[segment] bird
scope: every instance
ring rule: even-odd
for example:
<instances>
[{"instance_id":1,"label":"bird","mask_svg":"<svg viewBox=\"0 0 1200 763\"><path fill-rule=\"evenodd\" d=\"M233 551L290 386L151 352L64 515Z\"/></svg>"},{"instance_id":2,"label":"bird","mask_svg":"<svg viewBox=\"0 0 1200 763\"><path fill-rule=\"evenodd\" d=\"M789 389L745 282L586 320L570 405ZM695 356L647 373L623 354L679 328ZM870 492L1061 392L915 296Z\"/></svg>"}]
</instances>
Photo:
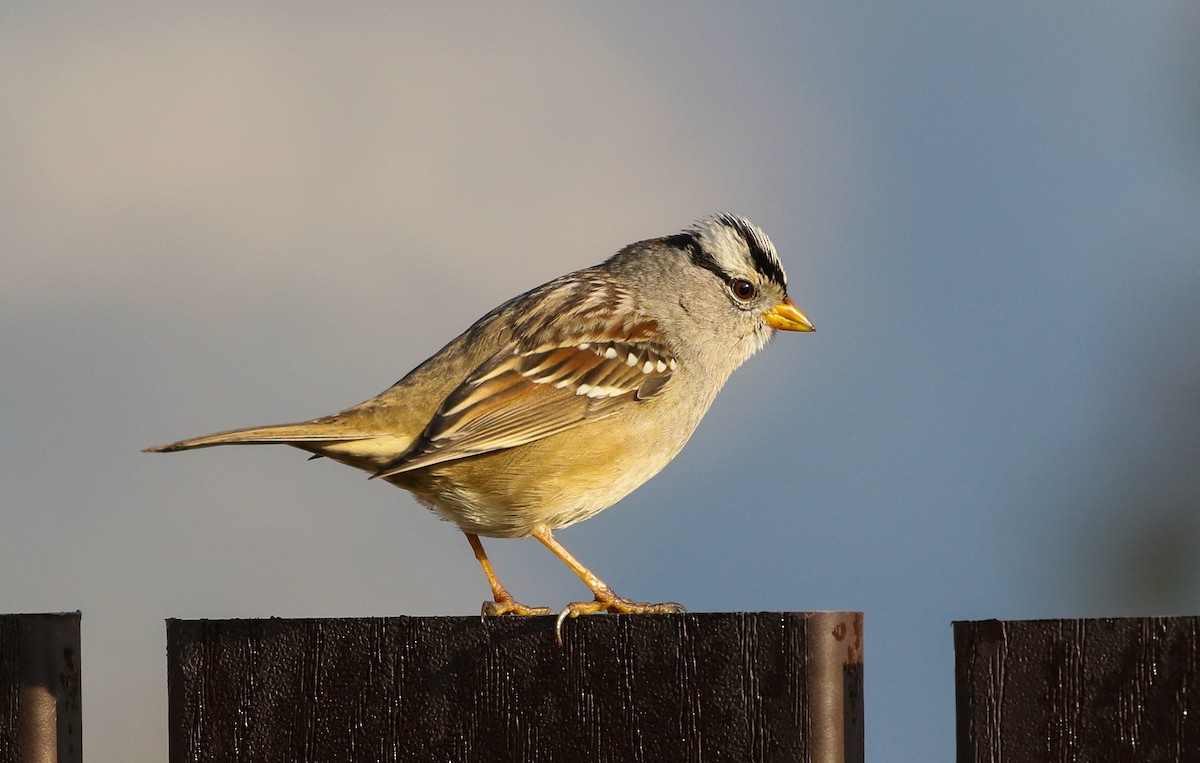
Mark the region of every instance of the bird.
<instances>
[{"instance_id":1,"label":"bird","mask_svg":"<svg viewBox=\"0 0 1200 763\"><path fill-rule=\"evenodd\" d=\"M780 331L813 332L813 325L788 294L786 272L768 235L741 215L721 213L702 218L681 232L628 244L601 264L566 274L502 303L381 394L336 413L297 423L237 429L147 448L147 452L174 452L221 445L284 444L358 469L401 488L463 532L490 586L492 598L482 606L483 615L552 615L553 609L520 603L501 583L479 539L534 537L561 559L590 589L593 599L571 602L557 614L556 635L561 644L563 620L595 613L675 613L685 611L681 604L640 602L622 597L563 547L552 533L589 518L611 506L662 470L681 451L730 375Z\"/></svg>"}]
</instances>

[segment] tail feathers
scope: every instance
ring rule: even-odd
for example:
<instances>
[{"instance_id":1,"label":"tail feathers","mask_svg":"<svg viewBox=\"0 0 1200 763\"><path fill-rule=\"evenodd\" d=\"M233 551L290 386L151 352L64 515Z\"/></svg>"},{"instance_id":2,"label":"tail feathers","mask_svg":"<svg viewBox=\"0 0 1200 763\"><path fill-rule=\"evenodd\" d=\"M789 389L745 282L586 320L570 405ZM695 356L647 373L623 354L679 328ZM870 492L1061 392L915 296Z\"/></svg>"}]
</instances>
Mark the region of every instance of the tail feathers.
<instances>
[{"instance_id":1,"label":"tail feathers","mask_svg":"<svg viewBox=\"0 0 1200 763\"><path fill-rule=\"evenodd\" d=\"M358 441L379 437L379 433L363 433L332 426L328 423L307 422L303 423L279 425L233 430L148 448L143 452L171 452L230 444L296 444Z\"/></svg>"}]
</instances>

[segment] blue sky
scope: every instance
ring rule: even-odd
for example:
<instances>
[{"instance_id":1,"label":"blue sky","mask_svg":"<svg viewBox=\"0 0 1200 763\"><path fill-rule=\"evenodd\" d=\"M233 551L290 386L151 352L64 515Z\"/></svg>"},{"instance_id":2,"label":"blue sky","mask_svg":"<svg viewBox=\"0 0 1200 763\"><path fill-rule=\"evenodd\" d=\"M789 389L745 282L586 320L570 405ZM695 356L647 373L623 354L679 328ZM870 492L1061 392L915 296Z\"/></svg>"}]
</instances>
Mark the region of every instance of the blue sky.
<instances>
[{"instance_id":1,"label":"blue sky","mask_svg":"<svg viewBox=\"0 0 1200 763\"><path fill-rule=\"evenodd\" d=\"M650 9L551 4L397 9L381 4L7 6L0 14L0 237L5 276L0 283L0 473L4 484L0 612L83 610L85 738L90 759L160 760L165 750L164 618L473 614L488 591L464 540L399 491L286 449L221 449L168 457L139 453L147 445L236 426L301 419L333 411L380 392L497 303L558 274L599 261L629 241L673 232L714 211L739 211L767 230L788 267L792 296L819 328L815 334L781 336L736 374L681 457L634 496L559 538L622 594L709 610L864 610L869 758L880 761L949 760L954 749L951 620L1195 613L1199 605L1200 479L1200 16L1193 3L929 3L659 4ZM488 544L503 580L523 600L557 606L585 593L569 571L532 540Z\"/></svg>"}]
</instances>

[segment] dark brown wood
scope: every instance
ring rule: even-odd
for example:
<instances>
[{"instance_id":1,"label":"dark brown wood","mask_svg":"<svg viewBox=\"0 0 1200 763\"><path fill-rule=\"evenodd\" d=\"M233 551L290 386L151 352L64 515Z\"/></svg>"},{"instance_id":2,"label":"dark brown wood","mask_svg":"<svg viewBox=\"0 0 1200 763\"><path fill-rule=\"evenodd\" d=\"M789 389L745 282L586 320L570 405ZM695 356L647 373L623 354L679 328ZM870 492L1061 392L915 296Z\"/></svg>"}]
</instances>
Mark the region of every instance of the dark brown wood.
<instances>
[{"instance_id":1,"label":"dark brown wood","mask_svg":"<svg viewBox=\"0 0 1200 763\"><path fill-rule=\"evenodd\" d=\"M564 623L564 646L555 644L553 617L515 618L458 617L303 620L167 621L171 761L408 761L861 761L863 748L862 620L861 613L691 613L679 615L592 616Z\"/></svg>"},{"instance_id":2,"label":"dark brown wood","mask_svg":"<svg viewBox=\"0 0 1200 763\"><path fill-rule=\"evenodd\" d=\"M19 761L23 763L79 763L82 759L82 732L80 690L80 613L0 615L0 761Z\"/></svg>"},{"instance_id":3,"label":"dark brown wood","mask_svg":"<svg viewBox=\"0 0 1200 763\"><path fill-rule=\"evenodd\" d=\"M1072 620L958 622L954 624L957 706L957 747L959 763L982 761L1104 761L1200 761L1200 617Z\"/></svg>"}]
</instances>

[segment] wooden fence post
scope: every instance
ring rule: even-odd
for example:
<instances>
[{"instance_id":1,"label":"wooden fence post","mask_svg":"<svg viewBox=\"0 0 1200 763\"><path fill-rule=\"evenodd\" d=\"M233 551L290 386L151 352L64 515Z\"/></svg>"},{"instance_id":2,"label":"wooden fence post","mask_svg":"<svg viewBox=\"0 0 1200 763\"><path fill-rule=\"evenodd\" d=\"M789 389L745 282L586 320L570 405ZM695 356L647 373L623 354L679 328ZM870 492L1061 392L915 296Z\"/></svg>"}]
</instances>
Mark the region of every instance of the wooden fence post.
<instances>
[{"instance_id":1,"label":"wooden fence post","mask_svg":"<svg viewBox=\"0 0 1200 763\"><path fill-rule=\"evenodd\" d=\"M1009 760L1031 763L1042 761L1196 761L1200 755L1200 617L954 622L957 707L957 758L960 763Z\"/></svg>"},{"instance_id":2,"label":"wooden fence post","mask_svg":"<svg viewBox=\"0 0 1200 763\"><path fill-rule=\"evenodd\" d=\"M167 621L170 746L171 760L320 761L694 761L863 761L862 613L691 613L678 615L596 615L564 623L564 646L553 640L554 618L406 617L363 619Z\"/></svg>"},{"instance_id":3,"label":"wooden fence post","mask_svg":"<svg viewBox=\"0 0 1200 763\"><path fill-rule=\"evenodd\" d=\"M80 612L52 614L20 614L0 615L0 761L19 761L23 763L80 763L82 759L82 732L80 690Z\"/></svg>"}]
</instances>

